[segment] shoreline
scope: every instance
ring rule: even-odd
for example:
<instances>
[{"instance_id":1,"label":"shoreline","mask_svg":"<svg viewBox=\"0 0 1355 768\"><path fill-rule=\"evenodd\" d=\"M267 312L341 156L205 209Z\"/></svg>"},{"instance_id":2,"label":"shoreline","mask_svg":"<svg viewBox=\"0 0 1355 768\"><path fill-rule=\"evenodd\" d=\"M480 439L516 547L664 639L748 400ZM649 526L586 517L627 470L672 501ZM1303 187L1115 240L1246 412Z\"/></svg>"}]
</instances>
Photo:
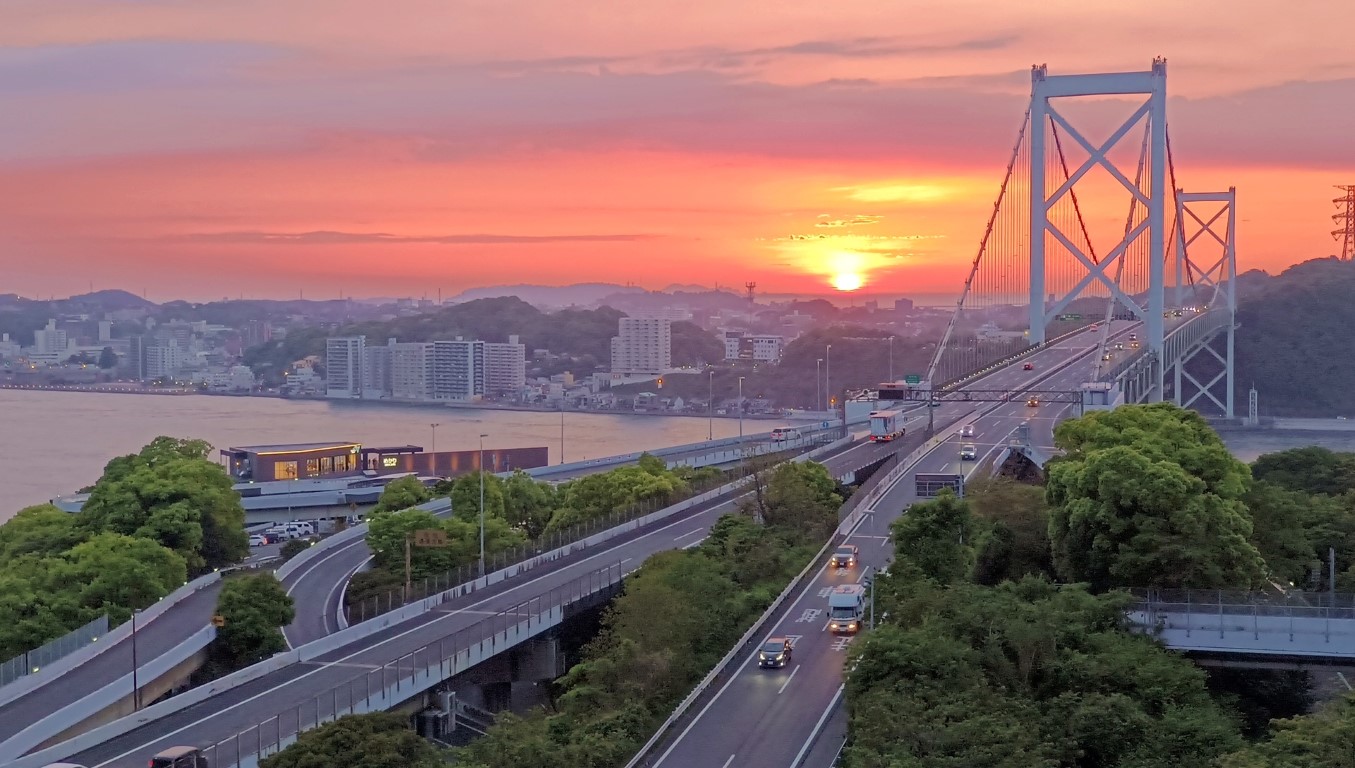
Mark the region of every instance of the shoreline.
<instances>
[{"instance_id":1,"label":"shoreline","mask_svg":"<svg viewBox=\"0 0 1355 768\"><path fill-rule=\"evenodd\" d=\"M39 385L0 383L0 390L67 392L91 394L122 394L126 395L227 397L240 399L261 398L299 402L316 402L345 406L392 406L427 409L450 409L477 411L503 411L554 414L669 417L732 420L737 420L739 416L656 410L641 410L562 409L538 406L491 402L470 403L452 402L428 402L382 399L378 400L342 399L313 396L290 396L282 394L213 392L187 388L154 388L131 385L87 384L73 384L69 385L47 384ZM811 422L823 421L822 417L799 415L744 414L744 421L778 421Z\"/></svg>"}]
</instances>

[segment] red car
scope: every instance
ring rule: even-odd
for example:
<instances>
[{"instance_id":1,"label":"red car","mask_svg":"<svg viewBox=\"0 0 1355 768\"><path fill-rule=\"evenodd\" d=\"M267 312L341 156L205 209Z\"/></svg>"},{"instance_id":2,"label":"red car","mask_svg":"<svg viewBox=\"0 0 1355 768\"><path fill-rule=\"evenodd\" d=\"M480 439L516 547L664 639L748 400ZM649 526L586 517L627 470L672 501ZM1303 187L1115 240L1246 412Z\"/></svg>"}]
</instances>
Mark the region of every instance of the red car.
<instances>
[{"instance_id":1,"label":"red car","mask_svg":"<svg viewBox=\"0 0 1355 768\"><path fill-rule=\"evenodd\" d=\"M1029 371L1034 369L1033 363L1028 362L1024 364L1023 369Z\"/></svg>"}]
</instances>

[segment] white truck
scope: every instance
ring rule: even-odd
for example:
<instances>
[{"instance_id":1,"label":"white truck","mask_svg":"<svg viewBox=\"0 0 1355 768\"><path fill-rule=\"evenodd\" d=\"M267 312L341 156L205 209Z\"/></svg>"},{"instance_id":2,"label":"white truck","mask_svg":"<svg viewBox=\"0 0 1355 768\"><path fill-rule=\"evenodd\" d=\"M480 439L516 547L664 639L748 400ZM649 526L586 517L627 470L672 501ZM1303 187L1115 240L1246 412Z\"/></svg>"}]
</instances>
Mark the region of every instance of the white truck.
<instances>
[{"instance_id":1,"label":"white truck","mask_svg":"<svg viewBox=\"0 0 1355 768\"><path fill-rule=\"evenodd\" d=\"M857 583L835 587L829 595L829 631L840 634L858 632L861 626L865 608L865 588Z\"/></svg>"},{"instance_id":2,"label":"white truck","mask_svg":"<svg viewBox=\"0 0 1355 768\"><path fill-rule=\"evenodd\" d=\"M872 411L869 416L870 426L870 441L875 442L885 442L904 436L905 430L900 421L900 414L895 412Z\"/></svg>"}]
</instances>

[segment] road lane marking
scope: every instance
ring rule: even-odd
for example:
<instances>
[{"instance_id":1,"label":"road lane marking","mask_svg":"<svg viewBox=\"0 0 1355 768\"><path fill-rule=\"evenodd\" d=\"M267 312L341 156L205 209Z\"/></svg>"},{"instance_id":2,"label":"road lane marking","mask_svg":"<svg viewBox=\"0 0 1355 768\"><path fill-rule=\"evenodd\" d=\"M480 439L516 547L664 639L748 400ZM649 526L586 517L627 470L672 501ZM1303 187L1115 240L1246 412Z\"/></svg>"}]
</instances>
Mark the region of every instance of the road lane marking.
<instances>
[{"instance_id":1,"label":"road lane marking","mask_svg":"<svg viewBox=\"0 0 1355 768\"><path fill-rule=\"evenodd\" d=\"M722 768L729 768L736 756L732 754L723 765Z\"/></svg>"},{"instance_id":2,"label":"road lane marking","mask_svg":"<svg viewBox=\"0 0 1355 768\"><path fill-rule=\"evenodd\" d=\"M349 549L358 544L365 544L367 539L363 538L356 538L351 541L337 547L333 551L310 563L300 571L286 593L290 596L303 579L324 563L336 556L345 552Z\"/></svg>"},{"instance_id":3,"label":"road lane marking","mask_svg":"<svg viewBox=\"0 0 1355 768\"><path fill-rule=\"evenodd\" d=\"M784 692L789 684L790 684L799 668L797 664L792 670L791 674L787 677L778 691L778 695Z\"/></svg>"},{"instance_id":4,"label":"road lane marking","mask_svg":"<svg viewBox=\"0 0 1355 768\"><path fill-rule=\"evenodd\" d=\"M838 688L827 708L823 712L791 764L793 766L800 765L809 751L813 743L821 733L825 723L837 707L844 693L845 683Z\"/></svg>"},{"instance_id":5,"label":"road lane marking","mask_svg":"<svg viewBox=\"0 0 1355 768\"><path fill-rule=\"evenodd\" d=\"M707 529L699 528L688 532L674 537L675 539L679 539L699 533Z\"/></svg>"},{"instance_id":6,"label":"road lane marking","mask_svg":"<svg viewBox=\"0 0 1355 768\"><path fill-rule=\"evenodd\" d=\"M705 541L707 537L702 537L702 538L681 547L682 550L686 550L691 549L698 546Z\"/></svg>"}]
</instances>

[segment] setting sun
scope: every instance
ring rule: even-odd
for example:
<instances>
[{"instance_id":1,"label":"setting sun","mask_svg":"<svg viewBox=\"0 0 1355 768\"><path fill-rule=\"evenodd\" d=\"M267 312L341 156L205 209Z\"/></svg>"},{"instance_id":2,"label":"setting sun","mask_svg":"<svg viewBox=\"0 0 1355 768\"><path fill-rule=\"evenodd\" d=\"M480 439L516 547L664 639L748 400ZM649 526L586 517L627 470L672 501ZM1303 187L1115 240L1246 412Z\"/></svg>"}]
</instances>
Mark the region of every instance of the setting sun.
<instances>
[{"instance_id":1,"label":"setting sun","mask_svg":"<svg viewBox=\"0 0 1355 768\"><path fill-rule=\"evenodd\" d=\"M832 277L832 286L838 290L846 292L856 290L860 288L864 285L864 279L862 275L858 273L846 272L837 274Z\"/></svg>"}]
</instances>

